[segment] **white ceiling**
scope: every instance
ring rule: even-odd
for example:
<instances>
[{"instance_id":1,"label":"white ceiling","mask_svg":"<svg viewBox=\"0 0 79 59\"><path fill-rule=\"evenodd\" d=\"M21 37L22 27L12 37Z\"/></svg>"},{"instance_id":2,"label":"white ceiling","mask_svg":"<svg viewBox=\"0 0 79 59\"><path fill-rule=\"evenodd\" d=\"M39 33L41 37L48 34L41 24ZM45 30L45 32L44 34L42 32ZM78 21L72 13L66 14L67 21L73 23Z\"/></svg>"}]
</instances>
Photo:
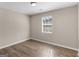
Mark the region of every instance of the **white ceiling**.
<instances>
[{"instance_id":1,"label":"white ceiling","mask_svg":"<svg viewBox=\"0 0 79 59\"><path fill-rule=\"evenodd\" d=\"M0 8L8 9L11 10L22 13L29 15L37 14L38 13L47 12L48 11L57 9L66 7L76 5L78 3L74 2L37 2L37 5L36 6L32 6L31 7L30 2L0 2Z\"/></svg>"}]
</instances>

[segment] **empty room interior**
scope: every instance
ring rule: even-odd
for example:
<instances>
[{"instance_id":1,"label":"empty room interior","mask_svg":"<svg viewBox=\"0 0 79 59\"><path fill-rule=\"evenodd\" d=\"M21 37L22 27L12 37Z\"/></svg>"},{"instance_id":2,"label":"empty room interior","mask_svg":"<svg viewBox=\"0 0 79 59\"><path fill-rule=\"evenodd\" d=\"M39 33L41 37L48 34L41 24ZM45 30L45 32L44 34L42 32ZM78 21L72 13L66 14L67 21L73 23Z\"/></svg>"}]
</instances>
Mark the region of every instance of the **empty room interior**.
<instances>
[{"instance_id":1,"label":"empty room interior","mask_svg":"<svg viewBox=\"0 0 79 59\"><path fill-rule=\"evenodd\" d=\"M79 13L79 4L76 2L0 2L0 57L78 57L79 55L78 51L79 51L79 21L78 17Z\"/></svg>"}]
</instances>

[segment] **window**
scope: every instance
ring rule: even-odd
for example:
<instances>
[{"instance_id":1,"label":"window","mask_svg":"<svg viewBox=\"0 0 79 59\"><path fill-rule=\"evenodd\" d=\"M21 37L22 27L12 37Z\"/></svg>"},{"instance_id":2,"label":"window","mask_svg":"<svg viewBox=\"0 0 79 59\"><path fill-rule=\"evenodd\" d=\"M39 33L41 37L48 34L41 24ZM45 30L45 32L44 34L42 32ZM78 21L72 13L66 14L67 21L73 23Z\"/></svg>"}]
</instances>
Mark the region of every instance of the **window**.
<instances>
[{"instance_id":1,"label":"window","mask_svg":"<svg viewBox=\"0 0 79 59\"><path fill-rule=\"evenodd\" d=\"M45 33L52 33L52 17L50 16L45 16L43 17L42 18L42 32Z\"/></svg>"}]
</instances>

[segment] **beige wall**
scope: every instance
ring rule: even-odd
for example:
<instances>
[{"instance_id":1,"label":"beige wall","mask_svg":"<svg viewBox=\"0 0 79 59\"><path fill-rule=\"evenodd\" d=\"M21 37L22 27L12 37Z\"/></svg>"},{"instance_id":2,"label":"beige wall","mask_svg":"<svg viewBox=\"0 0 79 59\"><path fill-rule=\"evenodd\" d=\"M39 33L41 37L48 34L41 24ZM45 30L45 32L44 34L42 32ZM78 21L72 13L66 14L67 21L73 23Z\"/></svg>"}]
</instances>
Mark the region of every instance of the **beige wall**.
<instances>
[{"instance_id":1,"label":"beige wall","mask_svg":"<svg viewBox=\"0 0 79 59\"><path fill-rule=\"evenodd\" d=\"M31 16L31 25L30 26L31 30L30 28L31 38L35 38L36 39L45 41L58 44L72 48L77 49L77 31L78 33L77 28L77 6L72 6L70 7L69 7L57 10L51 11L52 12L43 13ZM48 34L42 33L41 20L42 17L45 16L47 16L45 15L52 16L53 20L54 27L53 25L52 31L53 33L52 34Z\"/></svg>"},{"instance_id":2,"label":"beige wall","mask_svg":"<svg viewBox=\"0 0 79 59\"><path fill-rule=\"evenodd\" d=\"M11 44L12 43L13 43L24 40L26 39L26 41L29 37L29 17L25 15L11 11L10 10L0 9L0 47Z\"/></svg>"},{"instance_id":3,"label":"beige wall","mask_svg":"<svg viewBox=\"0 0 79 59\"><path fill-rule=\"evenodd\" d=\"M78 53L79 51L79 3L78 5ZM79 57L79 52L78 55Z\"/></svg>"}]
</instances>

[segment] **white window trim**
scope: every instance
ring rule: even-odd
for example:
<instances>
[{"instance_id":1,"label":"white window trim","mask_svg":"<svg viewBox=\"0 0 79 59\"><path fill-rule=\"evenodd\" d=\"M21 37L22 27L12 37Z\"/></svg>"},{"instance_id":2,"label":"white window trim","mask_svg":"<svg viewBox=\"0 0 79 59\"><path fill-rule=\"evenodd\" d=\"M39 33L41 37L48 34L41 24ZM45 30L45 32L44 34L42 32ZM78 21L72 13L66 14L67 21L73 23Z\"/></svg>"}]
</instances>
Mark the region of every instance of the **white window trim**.
<instances>
[{"instance_id":1,"label":"white window trim","mask_svg":"<svg viewBox=\"0 0 79 59\"><path fill-rule=\"evenodd\" d=\"M54 25L52 24L43 24L43 18L42 16L42 33L53 33L51 32L47 32L43 30L44 28L43 29L44 26L43 25Z\"/></svg>"}]
</instances>

